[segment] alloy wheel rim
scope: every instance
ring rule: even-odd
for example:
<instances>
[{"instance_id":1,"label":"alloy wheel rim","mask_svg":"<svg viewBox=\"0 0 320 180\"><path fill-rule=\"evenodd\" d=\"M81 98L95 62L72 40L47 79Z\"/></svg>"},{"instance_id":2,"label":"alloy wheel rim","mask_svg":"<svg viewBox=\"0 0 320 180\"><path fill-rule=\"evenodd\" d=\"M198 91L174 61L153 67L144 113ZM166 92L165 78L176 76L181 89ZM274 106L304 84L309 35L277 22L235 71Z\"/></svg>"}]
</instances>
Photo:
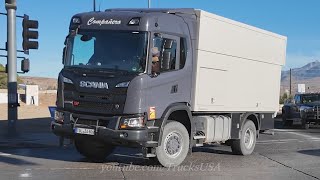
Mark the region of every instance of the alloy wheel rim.
<instances>
[{"instance_id":1,"label":"alloy wheel rim","mask_svg":"<svg viewBox=\"0 0 320 180\"><path fill-rule=\"evenodd\" d=\"M181 134L177 132L170 132L166 137L164 143L164 149L167 156L174 158L180 155L180 154L182 150L182 144L183 140Z\"/></svg>"}]
</instances>

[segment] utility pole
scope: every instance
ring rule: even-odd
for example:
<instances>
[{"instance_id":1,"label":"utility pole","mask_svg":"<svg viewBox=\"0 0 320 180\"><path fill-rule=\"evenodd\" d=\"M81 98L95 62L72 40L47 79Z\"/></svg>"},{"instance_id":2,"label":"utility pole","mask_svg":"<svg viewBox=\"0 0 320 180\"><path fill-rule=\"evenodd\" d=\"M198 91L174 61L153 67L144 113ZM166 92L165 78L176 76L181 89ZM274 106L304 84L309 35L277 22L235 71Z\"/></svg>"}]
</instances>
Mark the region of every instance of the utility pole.
<instances>
[{"instance_id":1,"label":"utility pole","mask_svg":"<svg viewBox=\"0 0 320 180\"><path fill-rule=\"evenodd\" d=\"M151 0L148 0L148 8L151 8Z\"/></svg>"},{"instance_id":2,"label":"utility pole","mask_svg":"<svg viewBox=\"0 0 320 180\"><path fill-rule=\"evenodd\" d=\"M292 94L292 70L290 67L290 74L289 81L290 84L289 87L290 85L289 96L290 98Z\"/></svg>"},{"instance_id":3,"label":"utility pole","mask_svg":"<svg viewBox=\"0 0 320 180\"><path fill-rule=\"evenodd\" d=\"M8 73L8 136L12 136L16 135L16 124L18 117L17 107L18 107L17 83L17 55L16 32L16 8L17 10L16 0L5 0L5 7L7 11L7 47L8 55L7 53Z\"/></svg>"},{"instance_id":4,"label":"utility pole","mask_svg":"<svg viewBox=\"0 0 320 180\"><path fill-rule=\"evenodd\" d=\"M96 0L93 0L93 10L95 13L96 9Z\"/></svg>"}]
</instances>

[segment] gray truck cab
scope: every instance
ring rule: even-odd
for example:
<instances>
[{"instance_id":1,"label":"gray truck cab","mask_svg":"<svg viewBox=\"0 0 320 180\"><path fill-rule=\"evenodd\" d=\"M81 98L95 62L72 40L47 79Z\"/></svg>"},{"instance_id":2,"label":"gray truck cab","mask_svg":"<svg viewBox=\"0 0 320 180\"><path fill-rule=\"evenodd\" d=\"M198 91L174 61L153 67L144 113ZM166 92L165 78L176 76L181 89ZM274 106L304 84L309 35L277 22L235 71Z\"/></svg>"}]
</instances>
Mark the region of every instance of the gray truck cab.
<instances>
[{"instance_id":1,"label":"gray truck cab","mask_svg":"<svg viewBox=\"0 0 320 180\"><path fill-rule=\"evenodd\" d=\"M154 9L150 10L142 9L114 9L103 12L93 12L77 14L71 18L69 34L66 39L63 60L64 67L59 75L58 82L56 121L52 125L53 132L59 135L76 139L76 146L80 149L84 141L78 140L88 138L82 134L91 135L95 139L105 141L109 146L117 145L142 146L145 150L145 157L154 156L148 147L157 147L159 139L161 126L166 120L169 113L175 109L184 111L181 115L187 117L186 121L190 133L189 106L191 97L192 71L192 59L193 55L192 42L196 17L193 9Z\"/></svg>"}]
</instances>

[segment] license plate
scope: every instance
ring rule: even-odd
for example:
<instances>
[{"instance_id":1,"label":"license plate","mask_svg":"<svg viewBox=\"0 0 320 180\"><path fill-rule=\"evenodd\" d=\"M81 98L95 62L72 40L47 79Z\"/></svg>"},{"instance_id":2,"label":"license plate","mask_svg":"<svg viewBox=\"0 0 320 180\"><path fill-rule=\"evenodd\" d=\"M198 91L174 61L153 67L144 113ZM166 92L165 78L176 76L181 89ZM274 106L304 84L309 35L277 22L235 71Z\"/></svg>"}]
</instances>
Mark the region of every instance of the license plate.
<instances>
[{"instance_id":1,"label":"license plate","mask_svg":"<svg viewBox=\"0 0 320 180\"><path fill-rule=\"evenodd\" d=\"M95 130L94 129L80 128L75 128L75 133L79 134L90 135L95 135Z\"/></svg>"}]
</instances>

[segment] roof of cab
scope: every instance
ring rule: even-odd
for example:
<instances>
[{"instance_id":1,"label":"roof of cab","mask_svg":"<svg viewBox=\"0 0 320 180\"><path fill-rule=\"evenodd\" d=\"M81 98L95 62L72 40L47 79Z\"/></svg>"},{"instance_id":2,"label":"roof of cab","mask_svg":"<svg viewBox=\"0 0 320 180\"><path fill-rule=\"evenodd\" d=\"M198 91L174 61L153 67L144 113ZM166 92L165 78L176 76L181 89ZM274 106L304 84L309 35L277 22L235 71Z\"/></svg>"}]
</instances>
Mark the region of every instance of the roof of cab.
<instances>
[{"instance_id":1,"label":"roof of cab","mask_svg":"<svg viewBox=\"0 0 320 180\"><path fill-rule=\"evenodd\" d=\"M114 9L107 9L104 11L109 12L138 12L143 13L141 12L148 13L159 12L171 14L190 14L194 15L196 14L195 9L191 8L170 8L172 9L166 8L137 8L139 9L131 8L116 8Z\"/></svg>"}]
</instances>

